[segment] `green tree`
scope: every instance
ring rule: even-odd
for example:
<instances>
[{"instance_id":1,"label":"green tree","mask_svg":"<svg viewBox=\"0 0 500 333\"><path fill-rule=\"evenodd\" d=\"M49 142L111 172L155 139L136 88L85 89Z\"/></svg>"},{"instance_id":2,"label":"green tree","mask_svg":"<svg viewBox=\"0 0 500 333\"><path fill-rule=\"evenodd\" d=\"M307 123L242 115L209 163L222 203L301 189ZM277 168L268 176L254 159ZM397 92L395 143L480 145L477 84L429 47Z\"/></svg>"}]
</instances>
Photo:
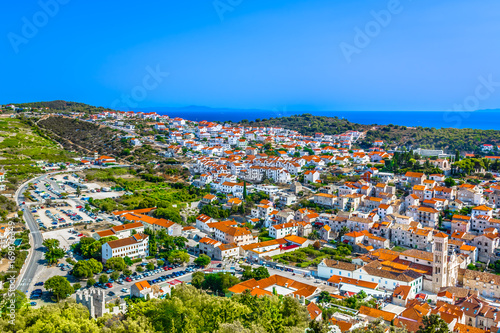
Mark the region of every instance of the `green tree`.
<instances>
[{"instance_id":1,"label":"green tree","mask_svg":"<svg viewBox=\"0 0 500 333\"><path fill-rule=\"evenodd\" d=\"M81 189L79 185L76 190L76 194L78 198L79 197L81 196Z\"/></svg>"},{"instance_id":2,"label":"green tree","mask_svg":"<svg viewBox=\"0 0 500 333\"><path fill-rule=\"evenodd\" d=\"M421 324L418 330L417 333L445 333L449 332L449 329L447 324L439 315L435 314L431 314L428 316L424 316L422 319L422 326Z\"/></svg>"},{"instance_id":3,"label":"green tree","mask_svg":"<svg viewBox=\"0 0 500 333\"><path fill-rule=\"evenodd\" d=\"M127 256L124 257L124 262L125 262L127 266L131 266L133 265L133 261Z\"/></svg>"},{"instance_id":4,"label":"green tree","mask_svg":"<svg viewBox=\"0 0 500 333\"><path fill-rule=\"evenodd\" d=\"M348 228L345 226L344 226L340 229L339 233L339 237L338 235L339 240L346 234L350 232L349 228Z\"/></svg>"},{"instance_id":5,"label":"green tree","mask_svg":"<svg viewBox=\"0 0 500 333\"><path fill-rule=\"evenodd\" d=\"M309 326L307 330L306 329L306 333L329 333L330 331L330 326L327 321L323 321L313 320L309 323ZM370 331L366 331L366 333L371 333Z\"/></svg>"},{"instance_id":6,"label":"green tree","mask_svg":"<svg viewBox=\"0 0 500 333\"><path fill-rule=\"evenodd\" d=\"M89 286L89 287L94 285L96 282L97 281L93 278L89 278L87 281L87 286Z\"/></svg>"},{"instance_id":7,"label":"green tree","mask_svg":"<svg viewBox=\"0 0 500 333\"><path fill-rule=\"evenodd\" d=\"M144 271L145 270L141 267L143 266L137 266L136 269L136 271L140 273Z\"/></svg>"},{"instance_id":8,"label":"green tree","mask_svg":"<svg viewBox=\"0 0 500 333\"><path fill-rule=\"evenodd\" d=\"M99 282L103 284L108 282L109 280L108 276L105 274L103 274L99 276Z\"/></svg>"},{"instance_id":9,"label":"green tree","mask_svg":"<svg viewBox=\"0 0 500 333\"><path fill-rule=\"evenodd\" d=\"M5 291L0 293L0 308L2 314L6 314L10 313L12 304L11 301L13 298L14 302L14 311L17 312L24 307L25 307L28 301L25 293L24 293L16 289L12 291L10 296L6 289ZM4 331L1 328L0 328L0 331Z\"/></svg>"},{"instance_id":10,"label":"green tree","mask_svg":"<svg viewBox=\"0 0 500 333\"><path fill-rule=\"evenodd\" d=\"M51 292L52 296L54 296L58 303L61 299L64 299L75 292L73 288L65 277L59 276L53 276L44 283L44 287Z\"/></svg>"},{"instance_id":11,"label":"green tree","mask_svg":"<svg viewBox=\"0 0 500 333\"><path fill-rule=\"evenodd\" d=\"M46 247L45 258L48 262L49 264L53 264L57 263L59 259L63 258L65 254L65 251L61 248L59 247L60 243L59 240L55 239L45 239L42 244Z\"/></svg>"},{"instance_id":12,"label":"green tree","mask_svg":"<svg viewBox=\"0 0 500 333\"><path fill-rule=\"evenodd\" d=\"M204 280L205 280L205 274L202 272L198 271L194 273L193 272L191 284L196 288L201 288Z\"/></svg>"},{"instance_id":13,"label":"green tree","mask_svg":"<svg viewBox=\"0 0 500 333\"><path fill-rule=\"evenodd\" d=\"M116 271L114 273L113 271L110 275L111 279L115 280L115 281L119 279L120 273Z\"/></svg>"},{"instance_id":14,"label":"green tree","mask_svg":"<svg viewBox=\"0 0 500 333\"><path fill-rule=\"evenodd\" d=\"M254 269L254 270L253 274L255 279L258 280L264 279L270 277L270 276L269 272L267 268L263 266L261 266L259 267Z\"/></svg>"},{"instance_id":15,"label":"green tree","mask_svg":"<svg viewBox=\"0 0 500 333\"><path fill-rule=\"evenodd\" d=\"M162 260L158 260L157 263L157 265L161 267L162 266L164 265L164 261Z\"/></svg>"},{"instance_id":16,"label":"green tree","mask_svg":"<svg viewBox=\"0 0 500 333\"><path fill-rule=\"evenodd\" d=\"M445 182L444 182L447 187L451 187L456 185L456 183L454 179L450 177L449 177L445 179Z\"/></svg>"},{"instance_id":17,"label":"green tree","mask_svg":"<svg viewBox=\"0 0 500 333\"><path fill-rule=\"evenodd\" d=\"M168 261L171 263L177 264L181 264L189 262L190 258L188 253L184 251L178 250L173 250L175 251L171 251L168 257Z\"/></svg>"},{"instance_id":18,"label":"green tree","mask_svg":"<svg viewBox=\"0 0 500 333\"><path fill-rule=\"evenodd\" d=\"M73 268L73 275L78 278L88 278L92 277L96 274L100 273L103 269L102 263L92 258L88 260L81 260L76 263Z\"/></svg>"},{"instance_id":19,"label":"green tree","mask_svg":"<svg viewBox=\"0 0 500 333\"><path fill-rule=\"evenodd\" d=\"M204 254L200 254L199 257L194 260L194 263L200 266L205 267L209 265L211 261L211 258L208 256Z\"/></svg>"},{"instance_id":20,"label":"green tree","mask_svg":"<svg viewBox=\"0 0 500 333\"><path fill-rule=\"evenodd\" d=\"M132 271L131 270L127 268L128 269L124 269L123 273L125 276L129 276L132 275Z\"/></svg>"},{"instance_id":21,"label":"green tree","mask_svg":"<svg viewBox=\"0 0 500 333\"><path fill-rule=\"evenodd\" d=\"M229 288L240 282L238 278L229 273L216 273L210 274L205 275L205 278L202 284L203 289L208 289L215 293L220 295L224 295L228 288Z\"/></svg>"},{"instance_id":22,"label":"green tree","mask_svg":"<svg viewBox=\"0 0 500 333\"><path fill-rule=\"evenodd\" d=\"M126 266L125 260L121 257L113 257L109 259L106 262L105 266L106 268L118 271L122 271Z\"/></svg>"},{"instance_id":23,"label":"green tree","mask_svg":"<svg viewBox=\"0 0 500 333\"><path fill-rule=\"evenodd\" d=\"M73 290L74 288L75 292L80 289L81 289L81 284L79 283L74 283L73 286Z\"/></svg>"},{"instance_id":24,"label":"green tree","mask_svg":"<svg viewBox=\"0 0 500 333\"><path fill-rule=\"evenodd\" d=\"M150 263L147 263L146 268L149 270L153 270L155 266L154 265L152 262L148 262Z\"/></svg>"}]
</instances>

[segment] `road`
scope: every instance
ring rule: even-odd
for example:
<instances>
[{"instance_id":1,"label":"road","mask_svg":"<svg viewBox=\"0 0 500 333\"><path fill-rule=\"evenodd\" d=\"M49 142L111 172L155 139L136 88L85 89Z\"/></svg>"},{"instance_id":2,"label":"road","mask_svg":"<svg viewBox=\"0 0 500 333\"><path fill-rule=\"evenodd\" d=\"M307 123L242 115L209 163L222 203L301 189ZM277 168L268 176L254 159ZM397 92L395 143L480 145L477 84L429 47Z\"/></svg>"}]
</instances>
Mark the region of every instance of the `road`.
<instances>
[{"instance_id":1,"label":"road","mask_svg":"<svg viewBox=\"0 0 500 333\"><path fill-rule=\"evenodd\" d=\"M24 214L24 219L29 230L30 230L31 240L31 248L27 260L24 265L16 282L18 290L26 293L30 285L37 273L43 266L44 248L42 244L44 242L40 231L38 225L32 215L29 207L25 205ZM23 207L22 203L26 201L23 194L27 189L29 183L37 182L41 180L48 181L52 183L49 179L53 174L77 171L68 169L69 170L64 170L53 172L30 179L21 185L16 192L14 198L19 207ZM107 219L108 222L115 224L117 223L113 220Z\"/></svg>"},{"instance_id":2,"label":"road","mask_svg":"<svg viewBox=\"0 0 500 333\"><path fill-rule=\"evenodd\" d=\"M39 268L41 267L44 253L43 244L43 239L37 224L32 215L28 206L24 211L24 219L29 229L32 240L31 244L32 248L28 260L20 274L17 281L18 285L18 289L24 293L27 292L29 286ZM39 177L32 179L21 186L16 193L15 200L20 207L25 200L23 193L27 190L29 182L35 182L45 177L46 176L39 176Z\"/></svg>"}]
</instances>

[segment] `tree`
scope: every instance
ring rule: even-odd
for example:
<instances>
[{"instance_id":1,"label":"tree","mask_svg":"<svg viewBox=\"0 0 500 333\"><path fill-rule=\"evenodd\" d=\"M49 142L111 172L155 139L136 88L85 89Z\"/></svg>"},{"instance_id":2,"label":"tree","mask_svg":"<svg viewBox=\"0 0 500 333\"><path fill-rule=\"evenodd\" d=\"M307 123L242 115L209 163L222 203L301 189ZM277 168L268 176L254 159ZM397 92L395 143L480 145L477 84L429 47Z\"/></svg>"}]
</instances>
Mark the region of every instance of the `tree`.
<instances>
[{"instance_id":1,"label":"tree","mask_svg":"<svg viewBox=\"0 0 500 333\"><path fill-rule=\"evenodd\" d=\"M59 240L55 239L45 239L42 244L46 247L45 258L48 262L50 264L54 264L58 262L58 259L64 258L65 252L63 249L59 247L60 243Z\"/></svg>"},{"instance_id":2,"label":"tree","mask_svg":"<svg viewBox=\"0 0 500 333\"><path fill-rule=\"evenodd\" d=\"M243 192L243 199L246 199L247 195L247 190L246 181L244 181Z\"/></svg>"},{"instance_id":3,"label":"tree","mask_svg":"<svg viewBox=\"0 0 500 333\"><path fill-rule=\"evenodd\" d=\"M96 260L92 258L88 260L81 260L77 262L74 266L73 271L73 275L78 278L89 278L101 272L103 268L102 263L101 263Z\"/></svg>"},{"instance_id":4,"label":"tree","mask_svg":"<svg viewBox=\"0 0 500 333\"><path fill-rule=\"evenodd\" d=\"M321 291L320 295L318 297L318 303L330 303L333 298L332 297L328 291Z\"/></svg>"},{"instance_id":5,"label":"tree","mask_svg":"<svg viewBox=\"0 0 500 333\"><path fill-rule=\"evenodd\" d=\"M454 179L450 177L449 177L445 179L445 184L447 187L451 187L456 185L456 183Z\"/></svg>"},{"instance_id":6,"label":"tree","mask_svg":"<svg viewBox=\"0 0 500 333\"><path fill-rule=\"evenodd\" d=\"M79 197L81 196L81 189L79 185L76 190L76 194L78 198Z\"/></svg>"},{"instance_id":7,"label":"tree","mask_svg":"<svg viewBox=\"0 0 500 333\"><path fill-rule=\"evenodd\" d=\"M170 263L181 264L189 262L190 258L188 253L184 251L178 250L174 250L173 252L172 250L168 257L168 260Z\"/></svg>"},{"instance_id":8,"label":"tree","mask_svg":"<svg viewBox=\"0 0 500 333\"><path fill-rule=\"evenodd\" d=\"M200 289L202 286L203 282L205 279L205 274L202 272L198 271L194 273L193 272L191 284L196 288Z\"/></svg>"},{"instance_id":9,"label":"tree","mask_svg":"<svg viewBox=\"0 0 500 333\"><path fill-rule=\"evenodd\" d=\"M74 289L73 288L65 277L59 276L53 276L45 282L44 286L47 290L51 291L52 295L56 298L57 302L68 297L70 295L74 293Z\"/></svg>"},{"instance_id":10,"label":"tree","mask_svg":"<svg viewBox=\"0 0 500 333\"><path fill-rule=\"evenodd\" d=\"M329 333L330 331L330 324L329 326L328 322L315 320L312 320L309 324L309 326L307 330L306 329L306 333ZM368 330L367 333L369 332Z\"/></svg>"},{"instance_id":11,"label":"tree","mask_svg":"<svg viewBox=\"0 0 500 333\"><path fill-rule=\"evenodd\" d=\"M127 268L128 269L124 269L123 273L125 276L129 276L132 275L132 271L131 270Z\"/></svg>"},{"instance_id":12,"label":"tree","mask_svg":"<svg viewBox=\"0 0 500 333\"><path fill-rule=\"evenodd\" d=\"M344 226L340 229L339 234L339 240L346 234L350 232L349 228L348 228L345 226Z\"/></svg>"},{"instance_id":13,"label":"tree","mask_svg":"<svg viewBox=\"0 0 500 333\"><path fill-rule=\"evenodd\" d=\"M109 259L106 262L105 266L106 268L118 271L122 271L126 266L125 260L121 257L113 257Z\"/></svg>"},{"instance_id":14,"label":"tree","mask_svg":"<svg viewBox=\"0 0 500 333\"><path fill-rule=\"evenodd\" d=\"M102 274L99 278L99 282L102 284L107 283L109 280L108 276L106 274Z\"/></svg>"},{"instance_id":15,"label":"tree","mask_svg":"<svg viewBox=\"0 0 500 333\"><path fill-rule=\"evenodd\" d=\"M144 271L145 270L141 267L143 266L137 266L136 269L136 271L140 273Z\"/></svg>"},{"instance_id":16,"label":"tree","mask_svg":"<svg viewBox=\"0 0 500 333\"><path fill-rule=\"evenodd\" d=\"M424 316L422 319L422 326L421 324L417 333L445 333L449 332L449 329L447 324L439 315L435 314L431 314L428 316Z\"/></svg>"},{"instance_id":17,"label":"tree","mask_svg":"<svg viewBox=\"0 0 500 333\"><path fill-rule=\"evenodd\" d=\"M89 287L94 285L96 282L96 280L92 278L89 278L87 281L87 286L89 286Z\"/></svg>"},{"instance_id":18,"label":"tree","mask_svg":"<svg viewBox=\"0 0 500 333\"><path fill-rule=\"evenodd\" d=\"M158 260L157 263L158 266L163 266L164 265L164 261L162 260Z\"/></svg>"},{"instance_id":19,"label":"tree","mask_svg":"<svg viewBox=\"0 0 500 333\"><path fill-rule=\"evenodd\" d=\"M154 264L152 262L148 262L150 263L147 263L146 268L149 270L153 270L154 268Z\"/></svg>"},{"instance_id":20,"label":"tree","mask_svg":"<svg viewBox=\"0 0 500 333\"><path fill-rule=\"evenodd\" d=\"M317 230L313 230L308 236L308 239L312 240L316 240L320 238L320 236Z\"/></svg>"},{"instance_id":21,"label":"tree","mask_svg":"<svg viewBox=\"0 0 500 333\"><path fill-rule=\"evenodd\" d=\"M202 288L210 290L216 294L220 295L224 295L228 288L229 288L240 282L238 278L229 273L215 273L213 274L209 274L205 275L205 278L202 284Z\"/></svg>"},{"instance_id":22,"label":"tree","mask_svg":"<svg viewBox=\"0 0 500 333\"><path fill-rule=\"evenodd\" d=\"M124 258L124 262L125 262L127 266L132 266L133 264L133 262L130 257L126 256Z\"/></svg>"},{"instance_id":23,"label":"tree","mask_svg":"<svg viewBox=\"0 0 500 333\"><path fill-rule=\"evenodd\" d=\"M263 266L261 266L259 267L254 269L253 274L255 279L258 280L259 280L270 277L270 275L267 268Z\"/></svg>"},{"instance_id":24,"label":"tree","mask_svg":"<svg viewBox=\"0 0 500 333\"><path fill-rule=\"evenodd\" d=\"M75 292L80 289L81 289L81 284L79 283L74 283L73 286L73 290L74 288Z\"/></svg>"},{"instance_id":25,"label":"tree","mask_svg":"<svg viewBox=\"0 0 500 333\"><path fill-rule=\"evenodd\" d=\"M114 273L113 271L110 275L111 279L115 280L115 281L119 279L120 273L116 271Z\"/></svg>"},{"instance_id":26,"label":"tree","mask_svg":"<svg viewBox=\"0 0 500 333\"><path fill-rule=\"evenodd\" d=\"M194 260L194 263L200 266L205 267L209 265L211 261L211 258L208 256L204 254L200 254L199 257Z\"/></svg>"},{"instance_id":27,"label":"tree","mask_svg":"<svg viewBox=\"0 0 500 333\"><path fill-rule=\"evenodd\" d=\"M23 308L26 304L28 300L27 299L26 294L16 289L9 292L0 293L0 307L2 314L6 314L10 313L12 304L11 301L14 300L14 309L16 312ZM0 329L0 331L4 331L3 330Z\"/></svg>"}]
</instances>

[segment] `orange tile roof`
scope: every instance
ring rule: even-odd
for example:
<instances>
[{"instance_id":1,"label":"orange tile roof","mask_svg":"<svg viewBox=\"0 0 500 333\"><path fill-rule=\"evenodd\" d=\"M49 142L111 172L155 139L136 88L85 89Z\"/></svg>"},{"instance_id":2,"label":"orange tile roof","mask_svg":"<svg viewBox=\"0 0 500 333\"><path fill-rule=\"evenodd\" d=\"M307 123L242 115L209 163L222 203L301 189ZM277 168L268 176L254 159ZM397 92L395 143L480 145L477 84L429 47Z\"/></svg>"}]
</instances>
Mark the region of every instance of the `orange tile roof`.
<instances>
[{"instance_id":1,"label":"orange tile roof","mask_svg":"<svg viewBox=\"0 0 500 333\"><path fill-rule=\"evenodd\" d=\"M115 215L121 215L127 213L143 214L151 212L151 211L157 209L154 207L152 208L146 208L142 209L130 210L118 211L112 213Z\"/></svg>"},{"instance_id":2,"label":"orange tile roof","mask_svg":"<svg viewBox=\"0 0 500 333\"><path fill-rule=\"evenodd\" d=\"M110 236L113 236L114 234L114 232L112 230L108 229L107 230L99 231L95 232L102 238Z\"/></svg>"},{"instance_id":3,"label":"orange tile roof","mask_svg":"<svg viewBox=\"0 0 500 333\"><path fill-rule=\"evenodd\" d=\"M144 234L139 233L129 237L125 238L116 240L110 241L105 244L108 244L112 249L119 248L125 246L132 245L138 243L138 241L149 238L148 237L148 236Z\"/></svg>"},{"instance_id":4,"label":"orange tile roof","mask_svg":"<svg viewBox=\"0 0 500 333\"><path fill-rule=\"evenodd\" d=\"M382 318L386 321L390 322L396 318L396 314L389 312L372 308L364 306L361 306L359 310L359 314L374 318Z\"/></svg>"},{"instance_id":5,"label":"orange tile roof","mask_svg":"<svg viewBox=\"0 0 500 333\"><path fill-rule=\"evenodd\" d=\"M307 309L309 313L310 319L314 320L316 318L322 314L322 312L321 310L315 303L311 302L307 305Z\"/></svg>"},{"instance_id":6,"label":"orange tile roof","mask_svg":"<svg viewBox=\"0 0 500 333\"><path fill-rule=\"evenodd\" d=\"M365 236L365 234L361 232L355 231L351 231L353 232L350 232L344 235L346 236L355 238Z\"/></svg>"},{"instance_id":7,"label":"orange tile roof","mask_svg":"<svg viewBox=\"0 0 500 333\"><path fill-rule=\"evenodd\" d=\"M344 277L336 275L333 275L326 281L333 284L340 284L340 283L353 285L365 288L371 289L375 289L378 287L378 283L364 281L351 278Z\"/></svg>"},{"instance_id":8,"label":"orange tile roof","mask_svg":"<svg viewBox=\"0 0 500 333\"><path fill-rule=\"evenodd\" d=\"M290 236L285 236L284 239L290 242L301 244L305 243L308 239L299 236L293 235L288 235Z\"/></svg>"},{"instance_id":9,"label":"orange tile roof","mask_svg":"<svg viewBox=\"0 0 500 333\"><path fill-rule=\"evenodd\" d=\"M135 285L138 289L140 291L151 288L151 286L146 279L142 281L136 282Z\"/></svg>"},{"instance_id":10,"label":"orange tile roof","mask_svg":"<svg viewBox=\"0 0 500 333\"><path fill-rule=\"evenodd\" d=\"M236 293L240 293L248 289L252 291L257 288L266 290L265 289L274 285L282 286L284 287L285 285L292 290L294 290L290 292L295 296L301 296L308 297L312 295L317 291L317 287L310 285L291 279L278 275L273 275L268 278L262 279L258 281L254 279L248 280L240 283L230 288L229 287L229 291Z\"/></svg>"}]
</instances>

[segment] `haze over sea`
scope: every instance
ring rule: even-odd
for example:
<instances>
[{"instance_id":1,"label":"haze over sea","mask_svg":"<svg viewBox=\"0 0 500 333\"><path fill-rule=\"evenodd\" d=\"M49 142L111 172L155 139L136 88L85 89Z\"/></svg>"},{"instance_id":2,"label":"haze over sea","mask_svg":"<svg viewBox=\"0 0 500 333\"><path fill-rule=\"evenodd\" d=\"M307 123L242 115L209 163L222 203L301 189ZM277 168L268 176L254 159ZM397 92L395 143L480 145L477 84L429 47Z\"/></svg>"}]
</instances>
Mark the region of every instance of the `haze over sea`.
<instances>
[{"instance_id":1,"label":"haze over sea","mask_svg":"<svg viewBox=\"0 0 500 333\"><path fill-rule=\"evenodd\" d=\"M253 110L231 109L221 109L194 106L175 108L166 107L133 109L137 111L149 112L154 111L160 114L165 114L171 117L180 117L188 120L197 121L205 120L210 121L240 121L244 119L251 121L258 119L264 119L297 115L308 113L313 115L344 118L354 123L365 124L377 124L384 125L391 124L415 127L417 126L439 128L459 128L486 129L500 130L500 110L485 110L470 112L432 111L298 111L276 110Z\"/></svg>"}]
</instances>

